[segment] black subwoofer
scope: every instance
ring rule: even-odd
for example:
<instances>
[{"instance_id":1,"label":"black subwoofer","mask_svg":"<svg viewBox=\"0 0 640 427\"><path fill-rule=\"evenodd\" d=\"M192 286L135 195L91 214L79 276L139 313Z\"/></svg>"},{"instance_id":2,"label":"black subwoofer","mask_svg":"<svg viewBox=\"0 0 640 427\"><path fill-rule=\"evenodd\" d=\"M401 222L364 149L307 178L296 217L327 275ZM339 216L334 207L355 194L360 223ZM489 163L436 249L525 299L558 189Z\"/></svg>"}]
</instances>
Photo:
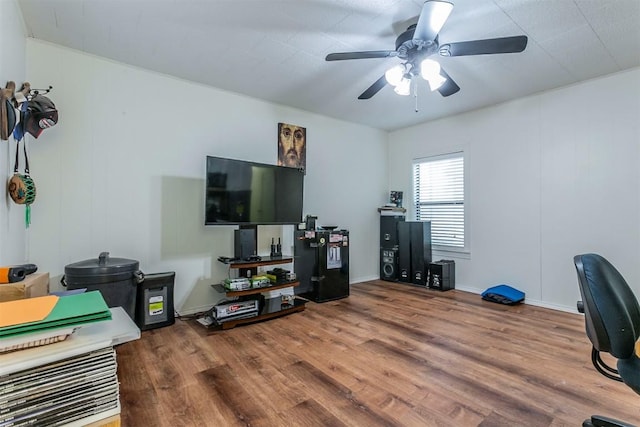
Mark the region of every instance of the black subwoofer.
<instances>
[{"instance_id":1,"label":"black subwoofer","mask_svg":"<svg viewBox=\"0 0 640 427\"><path fill-rule=\"evenodd\" d=\"M380 279L388 281L398 281L397 270L397 249L393 248L381 248L380 265Z\"/></svg>"}]
</instances>

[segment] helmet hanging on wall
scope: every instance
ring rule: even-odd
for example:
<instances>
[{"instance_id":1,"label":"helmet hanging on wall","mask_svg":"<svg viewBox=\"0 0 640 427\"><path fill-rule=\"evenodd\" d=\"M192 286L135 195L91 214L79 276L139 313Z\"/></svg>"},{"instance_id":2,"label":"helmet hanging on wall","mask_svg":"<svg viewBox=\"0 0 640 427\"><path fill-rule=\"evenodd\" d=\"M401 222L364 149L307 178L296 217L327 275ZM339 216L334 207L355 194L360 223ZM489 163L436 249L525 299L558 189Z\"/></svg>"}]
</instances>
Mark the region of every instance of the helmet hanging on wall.
<instances>
[{"instance_id":1,"label":"helmet hanging on wall","mask_svg":"<svg viewBox=\"0 0 640 427\"><path fill-rule=\"evenodd\" d=\"M24 117L24 125L23 130L29 133L36 138L38 138L44 129L54 126L58 121L58 112L53 102L47 97L41 94L37 93L27 102L27 110Z\"/></svg>"}]
</instances>

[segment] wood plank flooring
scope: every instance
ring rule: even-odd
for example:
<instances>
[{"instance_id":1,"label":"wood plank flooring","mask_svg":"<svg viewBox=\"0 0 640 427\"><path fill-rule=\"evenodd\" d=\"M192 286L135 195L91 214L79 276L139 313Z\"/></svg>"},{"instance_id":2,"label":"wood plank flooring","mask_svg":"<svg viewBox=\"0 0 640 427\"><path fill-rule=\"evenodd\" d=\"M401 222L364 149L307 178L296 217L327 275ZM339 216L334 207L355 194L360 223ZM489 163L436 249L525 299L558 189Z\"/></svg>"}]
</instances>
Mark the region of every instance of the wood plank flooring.
<instances>
[{"instance_id":1,"label":"wood plank flooring","mask_svg":"<svg viewBox=\"0 0 640 427\"><path fill-rule=\"evenodd\" d=\"M373 281L351 285L351 297L321 304L309 303L305 312L211 334L194 321L178 321L173 326L143 332L140 340L117 346L118 373L121 384L122 422L123 427L152 426L477 426L577 426L592 413L606 415L640 425L640 397L623 384L606 379L594 370L590 361L590 344L585 334L583 316L526 305L511 307L483 301L478 295L457 291L440 292L398 283Z\"/></svg>"}]
</instances>

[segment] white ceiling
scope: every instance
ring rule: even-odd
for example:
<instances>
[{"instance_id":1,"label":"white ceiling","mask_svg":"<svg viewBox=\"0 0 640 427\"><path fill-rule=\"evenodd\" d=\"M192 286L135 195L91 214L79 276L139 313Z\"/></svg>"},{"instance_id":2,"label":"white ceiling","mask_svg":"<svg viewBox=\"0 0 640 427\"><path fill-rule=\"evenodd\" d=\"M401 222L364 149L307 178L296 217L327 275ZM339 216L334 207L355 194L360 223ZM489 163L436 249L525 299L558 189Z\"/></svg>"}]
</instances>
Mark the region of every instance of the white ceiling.
<instances>
[{"instance_id":1,"label":"white ceiling","mask_svg":"<svg viewBox=\"0 0 640 427\"><path fill-rule=\"evenodd\" d=\"M523 34L529 37L528 46L523 53L442 58L438 60L462 90L445 99L437 92L429 92L425 80L418 83L418 113L415 98L398 96L389 85L369 100L357 100L358 96L391 66L401 62L398 58L372 59L326 62L324 57L331 52L395 49L395 38L416 20L422 6L422 0L53 0L19 0L29 36L114 60L268 101L386 130L392 130L566 85L640 65L640 0L452 0L454 8L439 37L441 43L510 36Z\"/></svg>"}]
</instances>

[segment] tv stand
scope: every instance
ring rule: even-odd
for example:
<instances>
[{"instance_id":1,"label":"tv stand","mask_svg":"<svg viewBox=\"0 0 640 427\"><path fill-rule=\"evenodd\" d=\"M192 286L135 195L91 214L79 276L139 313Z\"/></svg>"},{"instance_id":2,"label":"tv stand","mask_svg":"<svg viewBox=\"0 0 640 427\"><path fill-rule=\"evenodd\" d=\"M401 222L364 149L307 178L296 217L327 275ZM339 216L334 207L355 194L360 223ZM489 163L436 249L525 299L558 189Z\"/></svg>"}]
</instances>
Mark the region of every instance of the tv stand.
<instances>
[{"instance_id":1,"label":"tv stand","mask_svg":"<svg viewBox=\"0 0 640 427\"><path fill-rule=\"evenodd\" d=\"M284 264L293 263L293 257L279 257L261 256L260 260L234 259L223 260L219 259L220 262L227 265L232 269L239 269L239 277L250 277L257 274L257 268L261 266ZM250 272L250 276L246 275Z\"/></svg>"},{"instance_id":2,"label":"tv stand","mask_svg":"<svg viewBox=\"0 0 640 427\"><path fill-rule=\"evenodd\" d=\"M211 285L217 292L225 293L228 298L238 298L239 301L245 301L249 299L259 299L259 310L257 314L250 317L229 318L219 323L212 319L213 323L208 326L209 330L216 331L229 329L244 324L252 323L283 316L297 312L302 312L305 308L306 300L298 298L294 296L292 303L283 303L281 296L269 298L264 295L264 293L276 290L299 286L300 281L292 281L272 285L260 288L254 288L242 290L228 290L219 284ZM237 269L240 277L250 277L256 275L258 267L273 265L292 263L293 257L264 257L258 261L235 260L219 261L227 265L232 269Z\"/></svg>"}]
</instances>

